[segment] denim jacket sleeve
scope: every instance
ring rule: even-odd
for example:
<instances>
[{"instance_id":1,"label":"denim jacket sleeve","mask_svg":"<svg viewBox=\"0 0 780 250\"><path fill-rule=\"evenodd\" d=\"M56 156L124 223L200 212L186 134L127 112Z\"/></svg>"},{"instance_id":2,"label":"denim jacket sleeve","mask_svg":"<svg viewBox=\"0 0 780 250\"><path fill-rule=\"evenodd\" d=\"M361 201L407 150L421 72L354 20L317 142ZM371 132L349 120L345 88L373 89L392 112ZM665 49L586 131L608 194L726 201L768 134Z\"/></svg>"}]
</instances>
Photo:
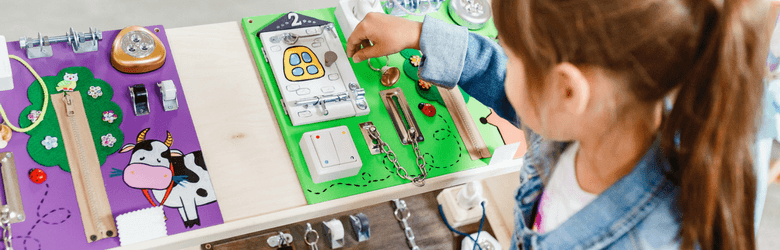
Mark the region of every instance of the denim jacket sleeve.
<instances>
[{"instance_id":1,"label":"denim jacket sleeve","mask_svg":"<svg viewBox=\"0 0 780 250\"><path fill-rule=\"evenodd\" d=\"M514 110L508 101L504 88L507 58L502 48L495 42L483 36L468 32L467 28L449 24L432 17L426 16L424 20L420 40L420 48L423 54L423 58L420 68L420 78L446 88L452 88L458 85L467 93L495 111L500 116L519 126L520 122Z\"/></svg>"}]
</instances>

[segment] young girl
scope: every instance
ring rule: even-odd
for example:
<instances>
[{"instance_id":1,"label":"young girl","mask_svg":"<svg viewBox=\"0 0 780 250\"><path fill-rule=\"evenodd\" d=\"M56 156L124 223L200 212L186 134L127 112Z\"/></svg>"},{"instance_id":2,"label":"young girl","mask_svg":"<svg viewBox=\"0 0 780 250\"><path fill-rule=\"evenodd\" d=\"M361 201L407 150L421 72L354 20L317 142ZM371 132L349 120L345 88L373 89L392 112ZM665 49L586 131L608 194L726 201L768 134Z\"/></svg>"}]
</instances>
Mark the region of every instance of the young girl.
<instances>
[{"instance_id":1,"label":"young girl","mask_svg":"<svg viewBox=\"0 0 780 250\"><path fill-rule=\"evenodd\" d=\"M406 48L420 49L424 56L420 69L420 78L447 87L459 86L503 117L522 125L528 134L530 146L521 173L521 185L516 196L516 228L513 238L513 249L587 249L601 248L624 249L676 248L693 249L754 249L754 225L755 179L752 171L751 148L762 89L764 39L756 23L763 20L764 6L747 1L625 0L601 1L502 0L493 2L495 22L500 34L501 46L483 37L429 17L421 23L381 14L369 14L356 28L349 39L347 51L355 62L398 52Z\"/></svg>"}]
</instances>

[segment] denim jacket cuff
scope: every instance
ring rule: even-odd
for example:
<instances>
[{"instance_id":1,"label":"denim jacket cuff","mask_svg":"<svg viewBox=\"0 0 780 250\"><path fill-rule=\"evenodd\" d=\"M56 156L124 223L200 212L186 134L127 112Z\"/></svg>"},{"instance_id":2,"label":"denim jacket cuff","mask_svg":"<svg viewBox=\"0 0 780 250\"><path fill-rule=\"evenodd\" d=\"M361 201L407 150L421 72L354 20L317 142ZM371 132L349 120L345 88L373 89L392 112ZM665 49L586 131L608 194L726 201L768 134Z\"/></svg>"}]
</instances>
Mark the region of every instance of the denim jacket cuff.
<instances>
[{"instance_id":1,"label":"denim jacket cuff","mask_svg":"<svg viewBox=\"0 0 780 250\"><path fill-rule=\"evenodd\" d=\"M448 88L452 88L456 86L461 76L465 62L468 44L469 34L466 28L450 24L432 17L426 16L423 23L420 39L420 46L423 56L419 69L419 75L421 79Z\"/></svg>"}]
</instances>

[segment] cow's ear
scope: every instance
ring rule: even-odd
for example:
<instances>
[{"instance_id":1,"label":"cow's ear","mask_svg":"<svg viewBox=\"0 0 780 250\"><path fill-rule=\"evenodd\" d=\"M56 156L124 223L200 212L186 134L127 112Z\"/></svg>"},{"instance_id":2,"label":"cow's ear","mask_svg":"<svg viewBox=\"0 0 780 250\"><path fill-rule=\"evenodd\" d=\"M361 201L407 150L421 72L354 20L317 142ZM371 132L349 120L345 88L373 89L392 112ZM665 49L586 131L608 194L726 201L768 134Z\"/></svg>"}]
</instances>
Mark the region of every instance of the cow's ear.
<instances>
[{"instance_id":1,"label":"cow's ear","mask_svg":"<svg viewBox=\"0 0 780 250\"><path fill-rule=\"evenodd\" d=\"M173 156L180 157L178 156L183 156L183 154L180 150L174 149L172 149L170 150L172 158Z\"/></svg>"},{"instance_id":2,"label":"cow's ear","mask_svg":"<svg viewBox=\"0 0 780 250\"><path fill-rule=\"evenodd\" d=\"M119 153L123 153L133 150L135 146L134 144L126 144L128 145L124 145L120 150Z\"/></svg>"}]
</instances>

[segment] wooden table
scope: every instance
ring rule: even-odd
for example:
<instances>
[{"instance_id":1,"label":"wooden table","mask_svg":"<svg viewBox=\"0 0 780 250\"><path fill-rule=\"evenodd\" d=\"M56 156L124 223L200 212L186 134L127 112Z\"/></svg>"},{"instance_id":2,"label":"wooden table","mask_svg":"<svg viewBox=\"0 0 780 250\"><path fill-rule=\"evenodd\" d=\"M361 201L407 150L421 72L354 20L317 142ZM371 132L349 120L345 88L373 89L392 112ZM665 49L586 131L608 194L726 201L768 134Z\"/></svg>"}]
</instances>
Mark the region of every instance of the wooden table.
<instances>
[{"instance_id":1,"label":"wooden table","mask_svg":"<svg viewBox=\"0 0 780 250\"><path fill-rule=\"evenodd\" d=\"M430 179L423 188L414 187L411 183L312 205L307 204L289 155L241 27L238 21L218 24L170 29L166 31L192 116L218 199L224 220L224 224L169 236L116 249L199 249L200 244L332 214L461 184L472 181L519 171L520 167L517 163L503 163L455 173ZM508 237L505 232L497 238L507 244Z\"/></svg>"}]
</instances>

